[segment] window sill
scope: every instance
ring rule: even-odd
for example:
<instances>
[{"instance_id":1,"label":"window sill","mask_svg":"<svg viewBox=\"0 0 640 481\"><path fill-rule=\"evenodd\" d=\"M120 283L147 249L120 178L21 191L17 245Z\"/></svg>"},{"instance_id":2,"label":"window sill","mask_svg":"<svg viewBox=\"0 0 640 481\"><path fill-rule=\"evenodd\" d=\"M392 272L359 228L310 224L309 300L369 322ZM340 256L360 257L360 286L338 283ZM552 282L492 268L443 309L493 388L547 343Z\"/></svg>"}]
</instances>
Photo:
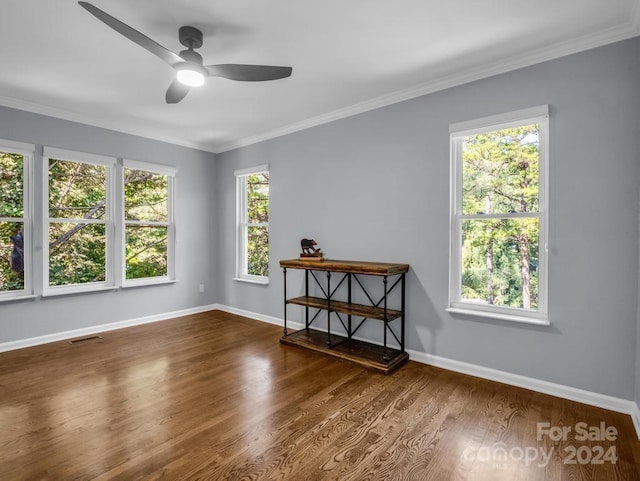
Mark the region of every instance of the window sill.
<instances>
[{"instance_id":1,"label":"window sill","mask_svg":"<svg viewBox=\"0 0 640 481\"><path fill-rule=\"evenodd\" d=\"M0 303L16 302L35 299L39 296L33 295L18 295L20 296L6 297L0 297Z\"/></svg>"},{"instance_id":2,"label":"window sill","mask_svg":"<svg viewBox=\"0 0 640 481\"><path fill-rule=\"evenodd\" d=\"M544 326L549 326L550 324L549 320L545 318L537 318L492 312L454 307L450 307L445 310L450 313L459 315L501 320L515 322L537 325Z\"/></svg>"},{"instance_id":3,"label":"window sill","mask_svg":"<svg viewBox=\"0 0 640 481\"><path fill-rule=\"evenodd\" d=\"M241 282L252 284L263 285L268 285L269 283L269 279L267 278L262 279L258 278L242 278L236 277L231 280Z\"/></svg>"},{"instance_id":4,"label":"window sill","mask_svg":"<svg viewBox=\"0 0 640 481\"><path fill-rule=\"evenodd\" d=\"M118 290L118 286L101 286L99 287L94 287L90 288L82 287L64 287L50 288L46 290L41 294L43 298L69 295L97 293L102 292Z\"/></svg>"},{"instance_id":5,"label":"window sill","mask_svg":"<svg viewBox=\"0 0 640 481\"><path fill-rule=\"evenodd\" d=\"M180 281L173 279L161 278L163 279L143 279L132 281L127 281L121 286L123 289L141 287L159 285L175 284Z\"/></svg>"}]
</instances>

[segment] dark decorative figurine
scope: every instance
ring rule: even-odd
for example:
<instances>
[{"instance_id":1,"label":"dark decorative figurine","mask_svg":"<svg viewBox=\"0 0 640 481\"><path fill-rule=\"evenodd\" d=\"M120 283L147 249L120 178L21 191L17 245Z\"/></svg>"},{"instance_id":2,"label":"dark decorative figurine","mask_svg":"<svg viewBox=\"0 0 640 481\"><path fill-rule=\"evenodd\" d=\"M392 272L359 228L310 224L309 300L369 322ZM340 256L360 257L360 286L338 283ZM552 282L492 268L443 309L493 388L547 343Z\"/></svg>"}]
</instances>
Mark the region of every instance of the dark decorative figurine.
<instances>
[{"instance_id":1,"label":"dark decorative figurine","mask_svg":"<svg viewBox=\"0 0 640 481\"><path fill-rule=\"evenodd\" d=\"M314 239L301 239L301 251L300 258L303 259L322 260L324 256L320 248L316 248L317 244Z\"/></svg>"},{"instance_id":2,"label":"dark decorative figurine","mask_svg":"<svg viewBox=\"0 0 640 481\"><path fill-rule=\"evenodd\" d=\"M11 268L14 272L21 273L24 271L24 241L22 232L18 232L15 236L10 236L10 239L13 244L13 249L11 255L11 260L10 262Z\"/></svg>"}]
</instances>

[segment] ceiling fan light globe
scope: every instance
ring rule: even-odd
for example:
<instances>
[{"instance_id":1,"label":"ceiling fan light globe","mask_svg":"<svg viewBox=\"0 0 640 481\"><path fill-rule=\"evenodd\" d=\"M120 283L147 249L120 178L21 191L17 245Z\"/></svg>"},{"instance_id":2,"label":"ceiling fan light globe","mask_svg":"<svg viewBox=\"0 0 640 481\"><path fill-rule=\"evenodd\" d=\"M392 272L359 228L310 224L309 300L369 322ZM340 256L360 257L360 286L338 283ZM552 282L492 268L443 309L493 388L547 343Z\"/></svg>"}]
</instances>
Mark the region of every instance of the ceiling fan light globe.
<instances>
[{"instance_id":1,"label":"ceiling fan light globe","mask_svg":"<svg viewBox=\"0 0 640 481\"><path fill-rule=\"evenodd\" d=\"M177 80L181 83L188 86L193 87L198 87L204 85L205 80L205 76L201 72L187 68L177 70Z\"/></svg>"}]
</instances>

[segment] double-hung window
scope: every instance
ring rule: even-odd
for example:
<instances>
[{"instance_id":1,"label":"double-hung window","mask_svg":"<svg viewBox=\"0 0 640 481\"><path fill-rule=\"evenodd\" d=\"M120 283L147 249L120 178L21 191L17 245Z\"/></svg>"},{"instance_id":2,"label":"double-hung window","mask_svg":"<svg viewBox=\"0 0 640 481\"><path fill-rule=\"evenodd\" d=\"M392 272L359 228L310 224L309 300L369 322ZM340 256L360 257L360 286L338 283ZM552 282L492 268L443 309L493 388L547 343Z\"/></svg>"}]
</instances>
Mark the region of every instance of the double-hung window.
<instances>
[{"instance_id":1,"label":"double-hung window","mask_svg":"<svg viewBox=\"0 0 640 481\"><path fill-rule=\"evenodd\" d=\"M237 258L236 279L264 283L268 283L269 255L269 165L264 165L253 168L236 171L237 211Z\"/></svg>"},{"instance_id":2,"label":"double-hung window","mask_svg":"<svg viewBox=\"0 0 640 481\"><path fill-rule=\"evenodd\" d=\"M176 168L169 166L118 159L106 156L48 147L43 148L42 162L34 164L35 145L0 139L0 301L34 297L37 290L43 297L175 281L174 253L175 235L174 210ZM42 222L37 231L39 242L33 241L33 216ZM34 269L37 264L41 284L34 290ZM38 172L41 179L34 187L34 172ZM34 190L39 203L33 207ZM41 256L37 245L42 244Z\"/></svg>"},{"instance_id":3,"label":"double-hung window","mask_svg":"<svg viewBox=\"0 0 640 481\"><path fill-rule=\"evenodd\" d=\"M124 249L123 267L124 273L123 285L135 285L174 280L174 238L175 234L174 223L174 187L176 170L172 167L127 160L123 160Z\"/></svg>"},{"instance_id":4,"label":"double-hung window","mask_svg":"<svg viewBox=\"0 0 640 481\"><path fill-rule=\"evenodd\" d=\"M31 272L33 263L31 255L32 236L31 205L31 183L33 162L34 146L29 144L0 140L0 300L4 300L29 296L33 293Z\"/></svg>"},{"instance_id":5,"label":"double-hung window","mask_svg":"<svg viewBox=\"0 0 640 481\"><path fill-rule=\"evenodd\" d=\"M450 295L449 311L458 313L542 324L547 324L547 203L548 105L456 124L450 126L452 175L451 198Z\"/></svg>"},{"instance_id":6,"label":"double-hung window","mask_svg":"<svg viewBox=\"0 0 640 481\"><path fill-rule=\"evenodd\" d=\"M43 156L45 168L44 199L45 224L43 245L44 249L44 294L92 290L114 286L113 267L111 257L114 231L113 222L113 181L115 158L45 147Z\"/></svg>"}]
</instances>

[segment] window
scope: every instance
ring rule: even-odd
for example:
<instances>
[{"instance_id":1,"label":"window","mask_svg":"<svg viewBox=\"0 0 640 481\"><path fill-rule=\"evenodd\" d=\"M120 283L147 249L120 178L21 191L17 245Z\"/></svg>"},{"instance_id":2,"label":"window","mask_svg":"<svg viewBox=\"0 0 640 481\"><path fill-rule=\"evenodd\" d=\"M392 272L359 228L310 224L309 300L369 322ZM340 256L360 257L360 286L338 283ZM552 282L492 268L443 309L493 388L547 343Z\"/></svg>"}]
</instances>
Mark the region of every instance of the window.
<instances>
[{"instance_id":1,"label":"window","mask_svg":"<svg viewBox=\"0 0 640 481\"><path fill-rule=\"evenodd\" d=\"M450 311L547 325L546 285L547 203L546 189L547 185L548 107L544 106L502 115L451 125L452 189L451 222Z\"/></svg>"},{"instance_id":2,"label":"window","mask_svg":"<svg viewBox=\"0 0 640 481\"><path fill-rule=\"evenodd\" d=\"M269 218L269 179L268 164L251 169L240 170L235 172L237 184L237 279L264 283L268 282L269 246L268 224Z\"/></svg>"},{"instance_id":3,"label":"window","mask_svg":"<svg viewBox=\"0 0 640 481\"><path fill-rule=\"evenodd\" d=\"M173 223L173 197L175 172L173 168L125 160L123 171L124 237L124 284L135 284L148 283L153 280L165 280L174 278L173 259L174 230Z\"/></svg>"},{"instance_id":4,"label":"window","mask_svg":"<svg viewBox=\"0 0 640 481\"><path fill-rule=\"evenodd\" d=\"M110 157L47 147L43 149L42 161L34 165L35 145L0 139L0 301L35 297L36 293L43 296L112 289L129 286L175 282L174 255L175 232L174 217L174 194L176 169L168 166L117 159ZM39 242L33 242L33 216L41 223L37 231ZM38 265L38 287L33 289L34 265ZM33 171L42 179L34 187ZM34 210L32 201L34 196L40 200ZM42 250L37 249L42 241Z\"/></svg>"},{"instance_id":5,"label":"window","mask_svg":"<svg viewBox=\"0 0 640 481\"><path fill-rule=\"evenodd\" d=\"M24 297L32 294L31 268L32 260L30 247L32 243L31 236L31 174L34 146L15 142L0 140L0 300Z\"/></svg>"},{"instance_id":6,"label":"window","mask_svg":"<svg viewBox=\"0 0 640 481\"><path fill-rule=\"evenodd\" d=\"M45 291L52 292L61 288L73 286L72 290L86 290L114 285L111 261L113 231L112 222L112 178L115 159L88 154L44 148L45 173L47 180L44 191L45 209L44 249L45 277Z\"/></svg>"}]
</instances>

